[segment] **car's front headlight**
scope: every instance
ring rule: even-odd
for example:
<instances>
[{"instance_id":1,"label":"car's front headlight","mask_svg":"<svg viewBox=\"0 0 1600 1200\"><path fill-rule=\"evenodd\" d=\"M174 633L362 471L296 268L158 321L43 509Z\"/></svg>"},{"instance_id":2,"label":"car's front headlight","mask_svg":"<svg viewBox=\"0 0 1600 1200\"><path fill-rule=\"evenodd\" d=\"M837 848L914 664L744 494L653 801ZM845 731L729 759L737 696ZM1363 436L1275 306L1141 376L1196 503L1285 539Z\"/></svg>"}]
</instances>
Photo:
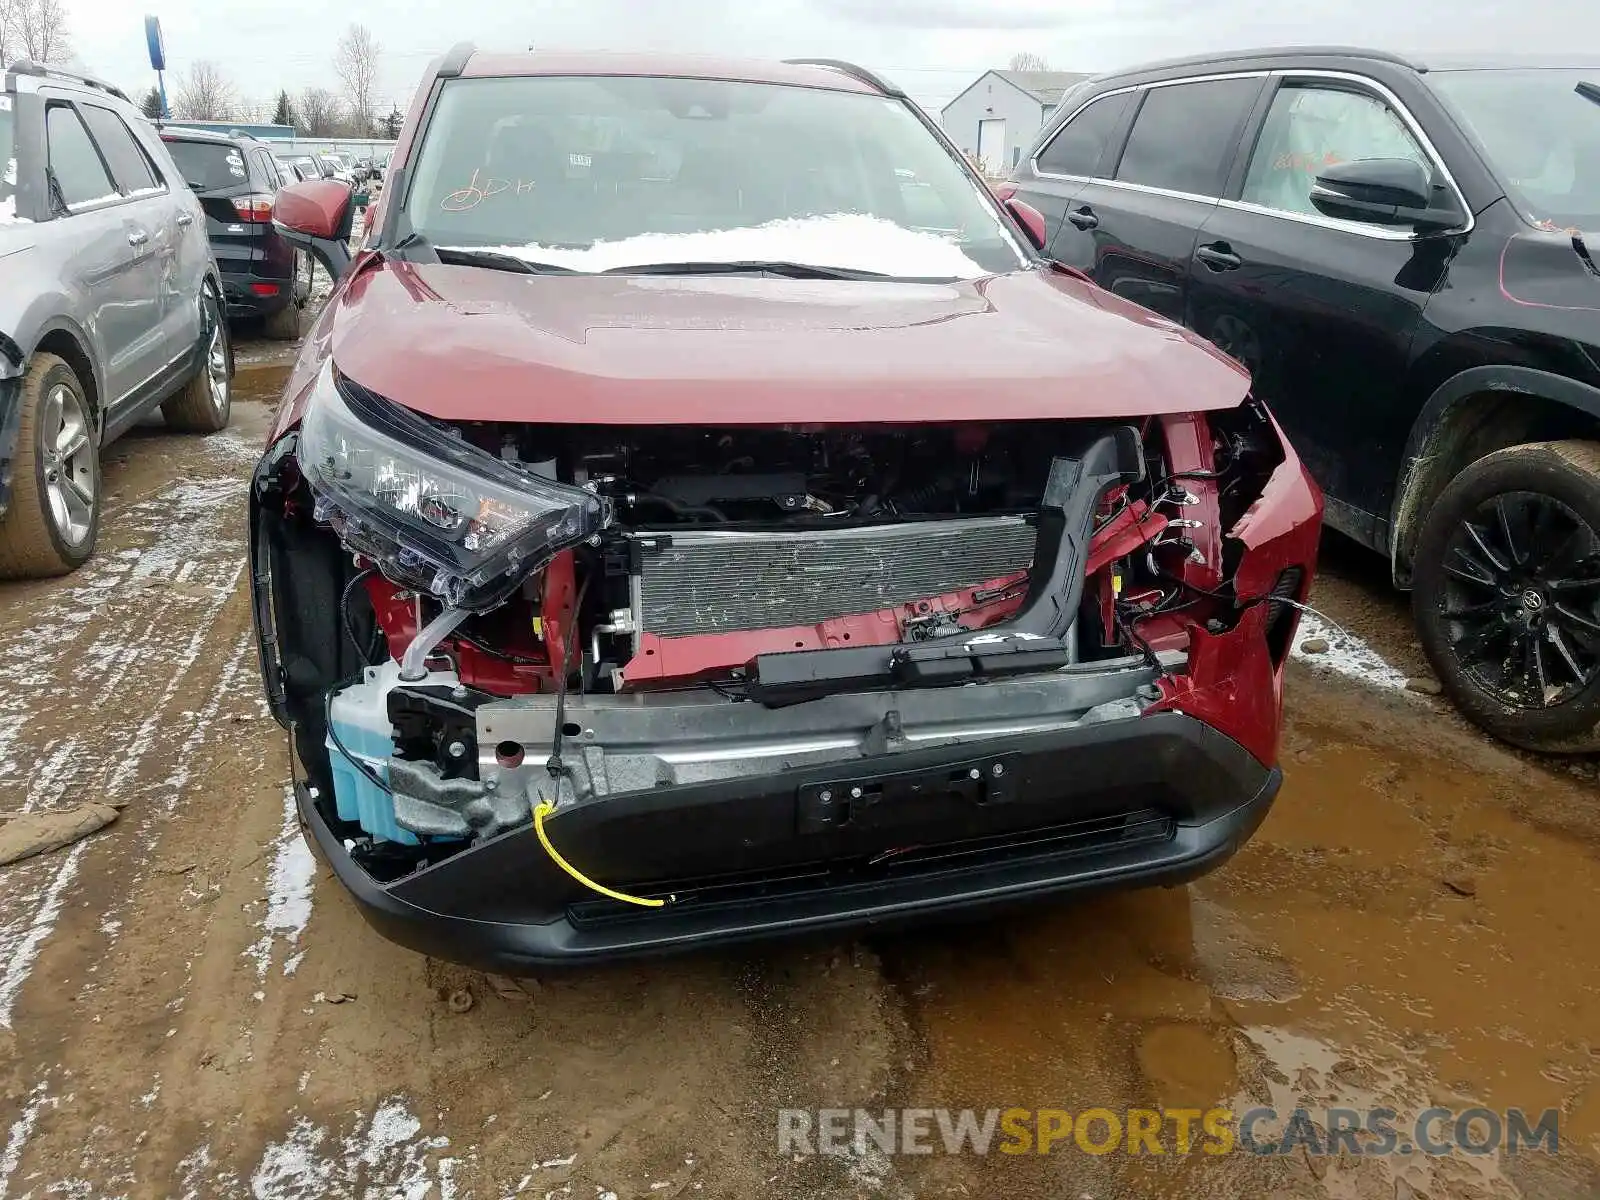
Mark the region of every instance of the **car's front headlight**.
<instances>
[{"instance_id":1,"label":"car's front headlight","mask_svg":"<svg viewBox=\"0 0 1600 1200\"><path fill-rule=\"evenodd\" d=\"M303 473L317 501L317 519L330 522L348 547L370 558L395 582L431 593L450 606L483 612L497 605L558 552L599 532L610 520L609 503L590 492L535 476L515 463L502 461L415 413L338 376L330 361L316 382L303 417L297 456Z\"/></svg>"}]
</instances>

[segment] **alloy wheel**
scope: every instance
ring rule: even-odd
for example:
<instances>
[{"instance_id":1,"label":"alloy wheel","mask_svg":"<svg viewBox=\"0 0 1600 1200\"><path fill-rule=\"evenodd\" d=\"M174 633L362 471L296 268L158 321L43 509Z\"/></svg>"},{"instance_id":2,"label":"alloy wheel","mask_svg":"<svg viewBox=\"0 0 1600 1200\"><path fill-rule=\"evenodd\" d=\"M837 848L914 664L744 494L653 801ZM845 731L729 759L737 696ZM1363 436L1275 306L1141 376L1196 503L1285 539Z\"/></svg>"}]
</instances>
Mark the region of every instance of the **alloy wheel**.
<instances>
[{"instance_id":1,"label":"alloy wheel","mask_svg":"<svg viewBox=\"0 0 1600 1200\"><path fill-rule=\"evenodd\" d=\"M213 406L220 413L228 407L230 388L226 327L214 299L208 297L205 307L206 318L209 326L207 337L206 364L207 389Z\"/></svg>"},{"instance_id":2,"label":"alloy wheel","mask_svg":"<svg viewBox=\"0 0 1600 1200\"><path fill-rule=\"evenodd\" d=\"M1450 650L1474 681L1503 705L1520 710L1547 709L1573 699L1600 679L1600 537L1587 521L1555 497L1532 492L1509 492L1487 499L1453 530L1445 550L1446 597L1441 615L1448 621Z\"/></svg>"},{"instance_id":3,"label":"alloy wheel","mask_svg":"<svg viewBox=\"0 0 1600 1200\"><path fill-rule=\"evenodd\" d=\"M60 539L73 549L87 542L93 528L96 502L95 455L87 409L81 398L68 386L57 383L46 395L39 419L41 431L45 492L51 520Z\"/></svg>"}]
</instances>

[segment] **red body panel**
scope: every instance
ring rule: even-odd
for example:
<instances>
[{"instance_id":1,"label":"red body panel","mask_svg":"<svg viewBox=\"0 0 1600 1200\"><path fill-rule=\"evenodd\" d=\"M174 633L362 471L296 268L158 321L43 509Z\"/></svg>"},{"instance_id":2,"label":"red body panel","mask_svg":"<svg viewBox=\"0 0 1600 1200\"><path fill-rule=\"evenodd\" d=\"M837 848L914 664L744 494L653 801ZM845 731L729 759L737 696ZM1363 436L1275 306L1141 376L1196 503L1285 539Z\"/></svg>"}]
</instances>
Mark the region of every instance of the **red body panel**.
<instances>
[{"instance_id":1,"label":"red body panel","mask_svg":"<svg viewBox=\"0 0 1600 1200\"><path fill-rule=\"evenodd\" d=\"M1187 632L1189 663L1186 673L1163 680L1163 700L1150 711L1176 710L1195 716L1232 737L1265 764L1277 763L1282 710L1283 664L1271 661L1265 633L1269 610L1260 600L1270 594L1283 569L1298 566L1306 571L1297 600L1303 600L1311 585L1320 534L1323 499L1319 489L1285 440L1286 460L1273 472L1261 496L1227 535L1245 547L1233 580L1239 603L1256 602L1247 607L1234 628L1218 635L1190 622Z\"/></svg>"},{"instance_id":2,"label":"red body panel","mask_svg":"<svg viewBox=\"0 0 1600 1200\"><path fill-rule=\"evenodd\" d=\"M445 419L598 424L795 424L1121 418L1235 407L1245 397L1249 379L1237 364L1181 328L1066 273L1036 270L943 285L725 277L529 276L472 267L389 263L367 253L354 264L303 350L277 425L280 433L299 419L298 394L330 353L342 373L397 403Z\"/></svg>"},{"instance_id":3,"label":"red body panel","mask_svg":"<svg viewBox=\"0 0 1600 1200\"><path fill-rule=\"evenodd\" d=\"M1217 482L1211 477L1216 465L1211 449L1212 435L1206 419L1197 412L1162 416L1161 422L1168 458L1168 466L1178 484L1197 500L1197 504L1181 506L1182 519L1200 521L1199 526L1185 530L1199 560L1187 560L1180 571L1184 581L1203 590L1216 590L1222 582L1222 562Z\"/></svg>"}]
</instances>

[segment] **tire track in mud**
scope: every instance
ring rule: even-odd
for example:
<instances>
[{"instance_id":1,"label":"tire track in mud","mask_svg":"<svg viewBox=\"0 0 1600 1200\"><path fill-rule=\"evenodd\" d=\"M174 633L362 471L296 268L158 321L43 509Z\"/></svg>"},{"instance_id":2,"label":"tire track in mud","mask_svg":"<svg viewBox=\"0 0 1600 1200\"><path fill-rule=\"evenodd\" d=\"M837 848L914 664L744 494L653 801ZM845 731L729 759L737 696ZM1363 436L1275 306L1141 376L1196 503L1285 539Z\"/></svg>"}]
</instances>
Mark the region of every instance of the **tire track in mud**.
<instances>
[{"instance_id":1,"label":"tire track in mud","mask_svg":"<svg viewBox=\"0 0 1600 1200\"><path fill-rule=\"evenodd\" d=\"M237 514L245 489L241 480L226 478L176 484L128 510L128 525L115 531L116 548L86 569L88 576L36 615L32 623L0 639L0 662L8 662L4 714L17 730L8 749L13 761L28 757L39 764L20 788L0 779L4 807L30 811L80 799L122 804L164 721L178 725L169 705L218 627L218 618L241 580L243 544ZM14 1003L85 852L95 843L87 842L0 879L0 1028L10 1028ZM209 584L212 596L197 615L195 631L174 651L176 623L161 585L181 578ZM138 636L128 641L117 633L130 622L129 607L150 610ZM108 840L121 851L131 840L125 827ZM122 823L144 824L137 812L129 812Z\"/></svg>"},{"instance_id":2,"label":"tire track in mud","mask_svg":"<svg viewBox=\"0 0 1600 1200\"><path fill-rule=\"evenodd\" d=\"M193 472L148 491L105 523L96 559L66 581L11 586L0 625L0 654L5 686L0 698L0 809L31 811L93 800L125 806L122 817L103 835L0 872L0 1023L18 1052L10 1065L10 1095L32 1097L12 1125L0 1166L0 1197L12 1192L30 1143L55 1126L72 1094L70 1028L62 1029L67 1003L95 993L95 975L126 924L112 915L133 881L148 870L176 796L158 805L149 796L168 781L183 782L221 703L243 704L240 633L249 612L239 592L244 558L243 507L246 485L237 461L203 452L184 455ZM175 700L185 691L209 698L197 714Z\"/></svg>"}]
</instances>

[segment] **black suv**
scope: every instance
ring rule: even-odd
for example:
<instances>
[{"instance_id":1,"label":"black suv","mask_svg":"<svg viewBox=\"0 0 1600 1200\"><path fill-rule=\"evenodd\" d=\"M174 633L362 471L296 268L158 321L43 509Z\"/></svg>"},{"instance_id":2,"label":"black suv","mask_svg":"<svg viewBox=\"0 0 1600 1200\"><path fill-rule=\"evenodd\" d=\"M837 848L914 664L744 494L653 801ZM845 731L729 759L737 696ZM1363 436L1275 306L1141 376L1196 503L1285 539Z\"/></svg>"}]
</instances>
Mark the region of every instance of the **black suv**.
<instances>
[{"instance_id":1,"label":"black suv","mask_svg":"<svg viewBox=\"0 0 1600 1200\"><path fill-rule=\"evenodd\" d=\"M1091 80L1072 93L1022 161L1009 187L1044 214L1049 256L1093 275L1101 285L1194 329L1242 361L1327 493L1327 523L1391 559L1397 585L1411 589L1423 646L1449 693L1471 719L1514 744L1556 752L1600 749L1600 236L1600 183L1600 66L1414 62L1378 52L1328 48L1249 52L1168 62Z\"/></svg>"},{"instance_id":2,"label":"black suv","mask_svg":"<svg viewBox=\"0 0 1600 1200\"><path fill-rule=\"evenodd\" d=\"M286 243L273 226L274 198L282 182L278 164L264 143L253 137L166 126L160 136L205 210L208 236L220 269L230 318L251 317L264 318L264 332L270 337L291 340L300 336L300 313L312 294L312 257Z\"/></svg>"}]
</instances>

